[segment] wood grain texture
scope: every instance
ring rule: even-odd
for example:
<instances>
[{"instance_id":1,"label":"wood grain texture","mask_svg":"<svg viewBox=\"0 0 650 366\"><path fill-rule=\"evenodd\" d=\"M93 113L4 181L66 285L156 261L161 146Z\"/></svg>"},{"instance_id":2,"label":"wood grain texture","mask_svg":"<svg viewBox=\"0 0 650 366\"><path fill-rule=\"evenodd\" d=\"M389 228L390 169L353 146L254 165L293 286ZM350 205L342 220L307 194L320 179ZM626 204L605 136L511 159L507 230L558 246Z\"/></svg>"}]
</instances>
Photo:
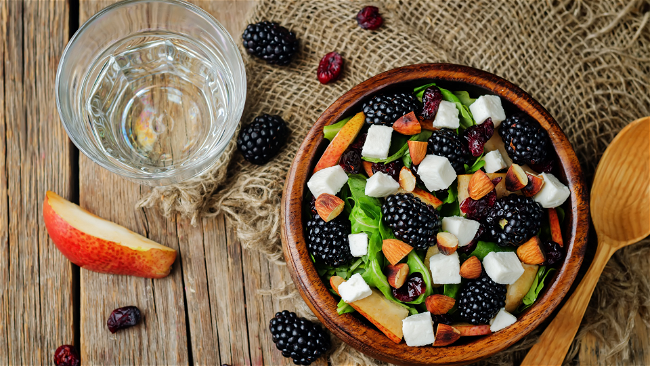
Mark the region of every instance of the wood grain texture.
<instances>
[{"instance_id":1,"label":"wood grain texture","mask_svg":"<svg viewBox=\"0 0 650 366\"><path fill-rule=\"evenodd\" d=\"M550 315L569 289L583 258L586 243L589 217L587 195L582 173L574 151L560 128L547 111L520 88L492 74L463 66L444 64L425 64L402 67L380 74L356 86L331 105L321 116L307 135L294 160L286 182L282 203L282 239L285 256L291 274L303 298L323 323L340 338L360 351L379 359L392 363L416 365L435 364L466 364L489 356L513 344L531 331ZM365 325L350 315L339 316L336 311L337 300L332 296L319 278L307 251L303 231L302 203L306 182L324 144L322 134L323 127L353 113L363 100L373 94L401 83L411 85L416 81L420 84L434 80L443 83L462 83L462 90L473 88L500 96L506 105L522 110L540 123L547 131L558 154L560 165L560 179L567 183L572 192L571 198L565 204L568 220L565 232L566 237L567 259L556 275L553 283L546 288L537 304L521 315L517 323L495 334L443 348L422 347L418 348L407 347L404 343L396 345L376 329Z\"/></svg>"}]
</instances>

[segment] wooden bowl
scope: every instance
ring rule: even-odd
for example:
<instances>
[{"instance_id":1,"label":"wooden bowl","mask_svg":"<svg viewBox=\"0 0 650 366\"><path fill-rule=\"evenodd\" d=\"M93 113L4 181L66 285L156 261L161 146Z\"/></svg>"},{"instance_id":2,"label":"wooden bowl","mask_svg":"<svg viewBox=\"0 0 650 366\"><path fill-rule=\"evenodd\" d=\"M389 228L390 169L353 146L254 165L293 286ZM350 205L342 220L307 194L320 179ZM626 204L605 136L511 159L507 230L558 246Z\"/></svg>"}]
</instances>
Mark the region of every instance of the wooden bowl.
<instances>
[{"instance_id":1,"label":"wooden bowl","mask_svg":"<svg viewBox=\"0 0 650 366\"><path fill-rule=\"evenodd\" d=\"M370 356L387 362L404 365L467 364L490 356L510 346L529 333L549 316L558 305L569 289L582 262L588 233L589 202L581 168L570 143L554 119L544 108L522 89L495 75L465 66L446 64L418 64L394 69L375 76L354 87L331 105L319 118L306 136L293 162L285 184L281 206L283 250L290 273L302 297L322 323L338 337L358 350ZM304 234L304 226L302 205L307 181L315 165L327 144L322 135L323 127L336 122L359 111L363 102L378 93L393 89L414 87L432 81L443 87L453 90L468 90L470 94L487 93L500 96L507 112L519 109L538 121L548 132L559 159L559 179L568 184L572 195L564 205L567 219L564 233L567 258L550 285L546 287L536 304L521 315L515 324L501 331L482 337L465 337L455 344L445 347L409 347L403 342L396 344L374 327L350 314L338 315L336 310L338 301L328 290L316 271L307 249Z\"/></svg>"}]
</instances>

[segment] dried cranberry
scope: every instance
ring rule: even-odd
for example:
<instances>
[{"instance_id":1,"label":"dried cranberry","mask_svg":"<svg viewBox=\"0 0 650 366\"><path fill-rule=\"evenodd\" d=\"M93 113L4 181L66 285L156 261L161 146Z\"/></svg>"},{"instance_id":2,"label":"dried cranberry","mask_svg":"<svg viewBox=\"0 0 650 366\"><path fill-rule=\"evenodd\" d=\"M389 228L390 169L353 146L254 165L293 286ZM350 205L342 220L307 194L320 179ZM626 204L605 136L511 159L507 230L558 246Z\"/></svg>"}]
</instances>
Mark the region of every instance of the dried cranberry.
<instances>
[{"instance_id":1,"label":"dried cranberry","mask_svg":"<svg viewBox=\"0 0 650 366\"><path fill-rule=\"evenodd\" d=\"M359 174L362 170L362 161L360 152L356 150L348 150L344 152L340 159L339 164L344 170L348 174Z\"/></svg>"},{"instance_id":2,"label":"dried cranberry","mask_svg":"<svg viewBox=\"0 0 650 366\"><path fill-rule=\"evenodd\" d=\"M491 182L492 182L494 186L498 185L502 180L504 178L500 177L497 177L491 180Z\"/></svg>"},{"instance_id":3,"label":"dried cranberry","mask_svg":"<svg viewBox=\"0 0 650 366\"><path fill-rule=\"evenodd\" d=\"M471 153L474 157L480 156L483 152L485 143L491 138L494 133L494 125L490 117L485 122L479 125L475 125L470 127L466 129L463 136L468 142L468 146Z\"/></svg>"},{"instance_id":4,"label":"dried cranberry","mask_svg":"<svg viewBox=\"0 0 650 366\"><path fill-rule=\"evenodd\" d=\"M546 255L546 260L543 265L553 266L562 262L565 255L564 250L558 243L551 241L544 241L542 247Z\"/></svg>"},{"instance_id":5,"label":"dried cranberry","mask_svg":"<svg viewBox=\"0 0 650 366\"><path fill-rule=\"evenodd\" d=\"M371 167L373 174L377 172L382 172L392 177L395 181L399 182L399 175L400 171L403 166L402 160L398 160L388 163L373 163Z\"/></svg>"},{"instance_id":6,"label":"dried cranberry","mask_svg":"<svg viewBox=\"0 0 650 366\"><path fill-rule=\"evenodd\" d=\"M414 272L407 277L407 282L403 286L398 289L392 289L393 294L395 298L403 302L409 302L415 300L419 296L426 291L426 285L421 274L418 272Z\"/></svg>"},{"instance_id":7,"label":"dried cranberry","mask_svg":"<svg viewBox=\"0 0 650 366\"><path fill-rule=\"evenodd\" d=\"M330 52L325 55L320 61L317 71L317 75L318 79L321 84L326 84L337 79L341 73L343 69L343 58L336 52Z\"/></svg>"},{"instance_id":8,"label":"dried cranberry","mask_svg":"<svg viewBox=\"0 0 650 366\"><path fill-rule=\"evenodd\" d=\"M470 254L476 249L479 239L483 234L485 230L483 225L481 224L478 229L477 232L471 242L464 246L460 247L456 250L460 253L465 254Z\"/></svg>"},{"instance_id":9,"label":"dried cranberry","mask_svg":"<svg viewBox=\"0 0 650 366\"><path fill-rule=\"evenodd\" d=\"M383 23L383 19L379 13L378 7L373 6L366 6L358 12L356 17L358 24L361 28L370 30L374 30L380 27Z\"/></svg>"},{"instance_id":10,"label":"dried cranberry","mask_svg":"<svg viewBox=\"0 0 650 366\"><path fill-rule=\"evenodd\" d=\"M535 172L540 173L550 173L553 169L554 165L553 160L548 160L550 161L543 162L539 164L537 164L529 163L529 165Z\"/></svg>"},{"instance_id":11,"label":"dried cranberry","mask_svg":"<svg viewBox=\"0 0 650 366\"><path fill-rule=\"evenodd\" d=\"M360 153L361 152L367 136L367 132L359 135L355 141L348 147L348 150L355 150L359 152Z\"/></svg>"},{"instance_id":12,"label":"dried cranberry","mask_svg":"<svg viewBox=\"0 0 650 366\"><path fill-rule=\"evenodd\" d=\"M430 120L434 119L436 115L439 108L440 103L443 98L442 94L439 88L435 86L431 86L424 91L422 98L423 105L422 116L425 119Z\"/></svg>"},{"instance_id":13,"label":"dried cranberry","mask_svg":"<svg viewBox=\"0 0 650 366\"><path fill-rule=\"evenodd\" d=\"M316 197L312 196L310 202L310 211L312 214L313 215L317 215L318 213L315 207L316 199Z\"/></svg>"},{"instance_id":14,"label":"dried cranberry","mask_svg":"<svg viewBox=\"0 0 650 366\"><path fill-rule=\"evenodd\" d=\"M454 321L451 315L449 314L442 314L440 315L432 314L432 317L434 322L436 326L441 323L443 324L450 325L454 323Z\"/></svg>"},{"instance_id":15,"label":"dried cranberry","mask_svg":"<svg viewBox=\"0 0 650 366\"><path fill-rule=\"evenodd\" d=\"M482 198L478 200L474 200L470 197L466 198L460 205L460 210L465 214L467 218L472 220L481 221L485 219L496 201L497 197L496 190L494 189Z\"/></svg>"},{"instance_id":16,"label":"dried cranberry","mask_svg":"<svg viewBox=\"0 0 650 366\"><path fill-rule=\"evenodd\" d=\"M141 314L139 309L135 306L128 306L114 309L108 318L107 325L112 334L118 331L118 330L128 328L134 326L139 322L141 318Z\"/></svg>"},{"instance_id":17,"label":"dried cranberry","mask_svg":"<svg viewBox=\"0 0 650 366\"><path fill-rule=\"evenodd\" d=\"M78 366L81 364L79 355L73 345L62 345L55 350L54 357L54 362L56 366Z\"/></svg>"}]
</instances>

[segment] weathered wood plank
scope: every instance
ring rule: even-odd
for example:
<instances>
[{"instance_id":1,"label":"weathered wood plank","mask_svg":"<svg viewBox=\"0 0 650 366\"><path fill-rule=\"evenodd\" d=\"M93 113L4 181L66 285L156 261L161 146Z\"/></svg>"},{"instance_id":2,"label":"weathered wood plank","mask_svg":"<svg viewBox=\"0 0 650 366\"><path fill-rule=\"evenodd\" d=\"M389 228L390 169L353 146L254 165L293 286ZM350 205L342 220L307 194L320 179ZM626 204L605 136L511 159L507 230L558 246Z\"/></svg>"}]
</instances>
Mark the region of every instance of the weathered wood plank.
<instances>
[{"instance_id":1,"label":"weathered wood plank","mask_svg":"<svg viewBox=\"0 0 650 366\"><path fill-rule=\"evenodd\" d=\"M8 187L8 174L6 166L6 137L7 123L5 116L5 71L7 39L8 14L9 6L8 2L4 1L0 3L0 317L0 334L5 334L5 337L0 337L0 363L5 364L9 364L9 316L13 304L9 303L9 285L10 273L8 230L9 222L8 201L7 193Z\"/></svg>"}]
</instances>

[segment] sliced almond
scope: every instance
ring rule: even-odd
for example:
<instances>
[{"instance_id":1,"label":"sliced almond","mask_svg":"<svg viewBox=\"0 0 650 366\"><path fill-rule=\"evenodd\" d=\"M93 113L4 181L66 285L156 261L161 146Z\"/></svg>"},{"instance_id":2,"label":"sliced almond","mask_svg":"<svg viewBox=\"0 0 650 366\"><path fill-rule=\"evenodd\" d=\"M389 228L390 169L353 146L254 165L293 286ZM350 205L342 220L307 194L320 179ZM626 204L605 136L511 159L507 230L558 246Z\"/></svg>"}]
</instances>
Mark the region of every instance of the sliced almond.
<instances>
[{"instance_id":1,"label":"sliced almond","mask_svg":"<svg viewBox=\"0 0 650 366\"><path fill-rule=\"evenodd\" d=\"M516 191L520 190L525 187L528 183L528 178L524 170L520 166L516 164L512 164L508 170L506 174L505 181L505 186L508 191Z\"/></svg>"},{"instance_id":2,"label":"sliced almond","mask_svg":"<svg viewBox=\"0 0 650 366\"><path fill-rule=\"evenodd\" d=\"M401 188L408 192L412 192L414 190L416 183L416 179L410 169L406 167L402 167L400 171L399 178L399 183Z\"/></svg>"},{"instance_id":3,"label":"sliced almond","mask_svg":"<svg viewBox=\"0 0 650 366\"><path fill-rule=\"evenodd\" d=\"M363 161L362 163L364 170L368 176L369 177L370 177L374 174L372 171L372 163L367 161Z\"/></svg>"},{"instance_id":4,"label":"sliced almond","mask_svg":"<svg viewBox=\"0 0 650 366\"><path fill-rule=\"evenodd\" d=\"M538 193L541 190L544 183L544 179L540 176L528 173L526 173L528 181L526 186L521 189L522 194L527 197L532 197Z\"/></svg>"},{"instance_id":5,"label":"sliced almond","mask_svg":"<svg viewBox=\"0 0 650 366\"><path fill-rule=\"evenodd\" d=\"M337 217L343 210L345 205L343 200L336 196L327 193L323 193L316 198L315 206L316 210L321 218L326 222L330 221Z\"/></svg>"},{"instance_id":6,"label":"sliced almond","mask_svg":"<svg viewBox=\"0 0 650 366\"><path fill-rule=\"evenodd\" d=\"M410 270L407 263L399 263L395 265L390 264L386 266L387 274L387 278L390 285L394 288L399 288L403 286L408 276Z\"/></svg>"},{"instance_id":7,"label":"sliced almond","mask_svg":"<svg viewBox=\"0 0 650 366\"><path fill-rule=\"evenodd\" d=\"M463 263L460 268L460 273L461 277L468 279L475 279L480 277L482 272L482 266L480 260L476 256L472 256Z\"/></svg>"},{"instance_id":8,"label":"sliced almond","mask_svg":"<svg viewBox=\"0 0 650 366\"><path fill-rule=\"evenodd\" d=\"M425 203L431 205L435 208L436 208L443 204L443 202L430 193L422 189L415 187L411 193Z\"/></svg>"},{"instance_id":9,"label":"sliced almond","mask_svg":"<svg viewBox=\"0 0 650 366\"><path fill-rule=\"evenodd\" d=\"M448 313L452 309L455 304L455 299L448 296L443 295L439 294L433 294L435 295L428 296L425 300L426 307L429 312L436 315L442 315Z\"/></svg>"},{"instance_id":10,"label":"sliced almond","mask_svg":"<svg viewBox=\"0 0 650 366\"><path fill-rule=\"evenodd\" d=\"M441 346L446 346L452 344L460 338L460 331L453 327L442 323L438 323L436 334L435 336L435 340L433 344L434 347Z\"/></svg>"},{"instance_id":11,"label":"sliced almond","mask_svg":"<svg viewBox=\"0 0 650 366\"><path fill-rule=\"evenodd\" d=\"M439 232L437 235L437 244L439 251L445 255L451 255L457 250L458 246L458 238L454 235L450 233L446 232Z\"/></svg>"},{"instance_id":12,"label":"sliced almond","mask_svg":"<svg viewBox=\"0 0 650 366\"><path fill-rule=\"evenodd\" d=\"M384 239L382 246L382 251L387 260L392 264L395 265L413 250L413 247L397 239Z\"/></svg>"},{"instance_id":13,"label":"sliced almond","mask_svg":"<svg viewBox=\"0 0 650 366\"><path fill-rule=\"evenodd\" d=\"M419 165L426 156L428 143L423 141L408 141L407 143L409 148L409 152L413 165Z\"/></svg>"},{"instance_id":14,"label":"sliced almond","mask_svg":"<svg viewBox=\"0 0 650 366\"><path fill-rule=\"evenodd\" d=\"M482 198L495 188L495 187L491 180L486 173L481 170L477 170L472 176L468 184L468 192L470 197L475 200L478 200Z\"/></svg>"},{"instance_id":15,"label":"sliced almond","mask_svg":"<svg viewBox=\"0 0 650 366\"><path fill-rule=\"evenodd\" d=\"M414 112L411 112L401 117L396 121L394 123L392 127L397 132L406 135L415 135L421 133L421 126Z\"/></svg>"},{"instance_id":16,"label":"sliced almond","mask_svg":"<svg viewBox=\"0 0 650 366\"><path fill-rule=\"evenodd\" d=\"M525 243L518 247L516 252L519 258L523 263L533 265L542 264L545 260L545 255L543 250L541 246L541 240L536 236L529 240Z\"/></svg>"},{"instance_id":17,"label":"sliced almond","mask_svg":"<svg viewBox=\"0 0 650 366\"><path fill-rule=\"evenodd\" d=\"M557 212L555 208L549 208L548 211L549 221L552 240L557 243L562 247L564 246L563 240L562 233Z\"/></svg>"}]
</instances>

